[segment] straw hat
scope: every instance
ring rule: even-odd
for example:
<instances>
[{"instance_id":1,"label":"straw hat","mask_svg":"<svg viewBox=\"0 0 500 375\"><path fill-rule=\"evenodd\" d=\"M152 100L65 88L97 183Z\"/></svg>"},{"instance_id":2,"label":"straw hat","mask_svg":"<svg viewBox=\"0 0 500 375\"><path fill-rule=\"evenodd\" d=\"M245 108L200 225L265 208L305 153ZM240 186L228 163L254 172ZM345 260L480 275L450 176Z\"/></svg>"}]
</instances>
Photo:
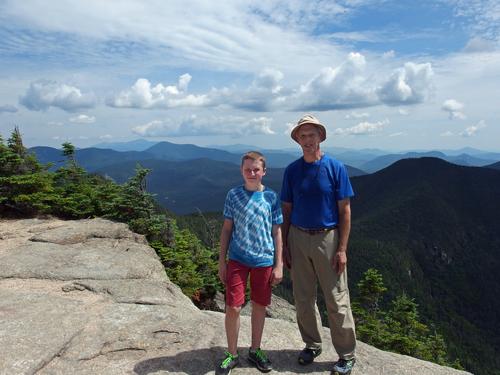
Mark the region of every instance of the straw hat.
<instances>
[{"instance_id":1,"label":"straw hat","mask_svg":"<svg viewBox=\"0 0 500 375\"><path fill-rule=\"evenodd\" d=\"M310 124L315 126L318 129L321 141L322 143L326 138L326 130L323 124L321 124L317 118L309 114L307 114L301 118L293 129L291 133L291 137L298 143L299 143L298 138L298 132L301 127L302 126L306 124Z\"/></svg>"}]
</instances>

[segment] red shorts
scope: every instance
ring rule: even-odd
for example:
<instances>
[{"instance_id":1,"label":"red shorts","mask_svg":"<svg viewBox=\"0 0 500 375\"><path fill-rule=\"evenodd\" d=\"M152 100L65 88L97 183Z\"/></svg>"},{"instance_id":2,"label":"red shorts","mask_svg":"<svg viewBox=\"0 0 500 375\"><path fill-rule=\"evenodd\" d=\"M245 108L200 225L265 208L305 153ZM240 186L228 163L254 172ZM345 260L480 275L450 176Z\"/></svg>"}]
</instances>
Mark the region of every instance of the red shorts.
<instances>
[{"instance_id":1,"label":"red shorts","mask_svg":"<svg viewBox=\"0 0 500 375\"><path fill-rule=\"evenodd\" d=\"M250 275L251 300L263 306L268 306L271 301L271 276L273 267L250 267L233 260L229 260L227 267L226 278L226 305L234 307L238 307L243 305L245 301L245 292L249 273Z\"/></svg>"}]
</instances>

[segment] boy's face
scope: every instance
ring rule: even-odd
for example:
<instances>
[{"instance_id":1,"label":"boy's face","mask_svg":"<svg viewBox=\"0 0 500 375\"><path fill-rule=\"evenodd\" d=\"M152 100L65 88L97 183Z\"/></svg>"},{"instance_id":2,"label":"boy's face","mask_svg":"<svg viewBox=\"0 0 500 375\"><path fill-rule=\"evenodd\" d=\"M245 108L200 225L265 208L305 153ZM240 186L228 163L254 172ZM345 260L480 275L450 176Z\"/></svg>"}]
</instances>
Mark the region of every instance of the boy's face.
<instances>
[{"instance_id":1,"label":"boy's face","mask_svg":"<svg viewBox=\"0 0 500 375\"><path fill-rule=\"evenodd\" d=\"M256 187L260 186L263 177L266 173L264 169L261 161L249 159L245 159L241 168L241 172L245 182L245 186Z\"/></svg>"}]
</instances>

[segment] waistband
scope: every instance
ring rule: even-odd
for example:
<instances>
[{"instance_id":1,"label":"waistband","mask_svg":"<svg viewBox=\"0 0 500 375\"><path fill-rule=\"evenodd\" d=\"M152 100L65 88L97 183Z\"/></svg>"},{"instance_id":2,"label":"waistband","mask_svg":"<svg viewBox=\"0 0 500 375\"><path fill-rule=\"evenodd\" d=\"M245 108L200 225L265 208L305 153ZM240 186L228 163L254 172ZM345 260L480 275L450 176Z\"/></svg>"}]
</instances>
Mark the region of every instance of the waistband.
<instances>
[{"instance_id":1,"label":"waistband","mask_svg":"<svg viewBox=\"0 0 500 375\"><path fill-rule=\"evenodd\" d=\"M304 228L295 225L291 225L295 228L301 231L309 234L312 235L324 233L337 229L338 227L337 225L329 227L312 229Z\"/></svg>"}]
</instances>

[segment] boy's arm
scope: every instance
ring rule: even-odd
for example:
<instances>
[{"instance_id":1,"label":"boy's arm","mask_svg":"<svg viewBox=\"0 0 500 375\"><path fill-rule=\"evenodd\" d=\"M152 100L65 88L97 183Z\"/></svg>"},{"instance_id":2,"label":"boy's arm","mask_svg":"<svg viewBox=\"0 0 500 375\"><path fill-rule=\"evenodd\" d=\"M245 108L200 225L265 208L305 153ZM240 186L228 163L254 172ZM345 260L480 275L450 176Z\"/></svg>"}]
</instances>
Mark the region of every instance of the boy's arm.
<instances>
[{"instance_id":1,"label":"boy's arm","mask_svg":"<svg viewBox=\"0 0 500 375\"><path fill-rule=\"evenodd\" d=\"M218 274L221 282L225 284L226 280L226 263L227 251L228 249L233 227L233 220L225 218L222 228L220 238L220 246L219 263L219 267Z\"/></svg>"},{"instance_id":2,"label":"boy's arm","mask_svg":"<svg viewBox=\"0 0 500 375\"><path fill-rule=\"evenodd\" d=\"M274 241L275 251L275 260L273 269L271 277L271 285L275 285L279 284L282 280L283 276L283 263L282 248L283 250L282 242L281 225L277 224L272 225L272 233Z\"/></svg>"}]
</instances>

